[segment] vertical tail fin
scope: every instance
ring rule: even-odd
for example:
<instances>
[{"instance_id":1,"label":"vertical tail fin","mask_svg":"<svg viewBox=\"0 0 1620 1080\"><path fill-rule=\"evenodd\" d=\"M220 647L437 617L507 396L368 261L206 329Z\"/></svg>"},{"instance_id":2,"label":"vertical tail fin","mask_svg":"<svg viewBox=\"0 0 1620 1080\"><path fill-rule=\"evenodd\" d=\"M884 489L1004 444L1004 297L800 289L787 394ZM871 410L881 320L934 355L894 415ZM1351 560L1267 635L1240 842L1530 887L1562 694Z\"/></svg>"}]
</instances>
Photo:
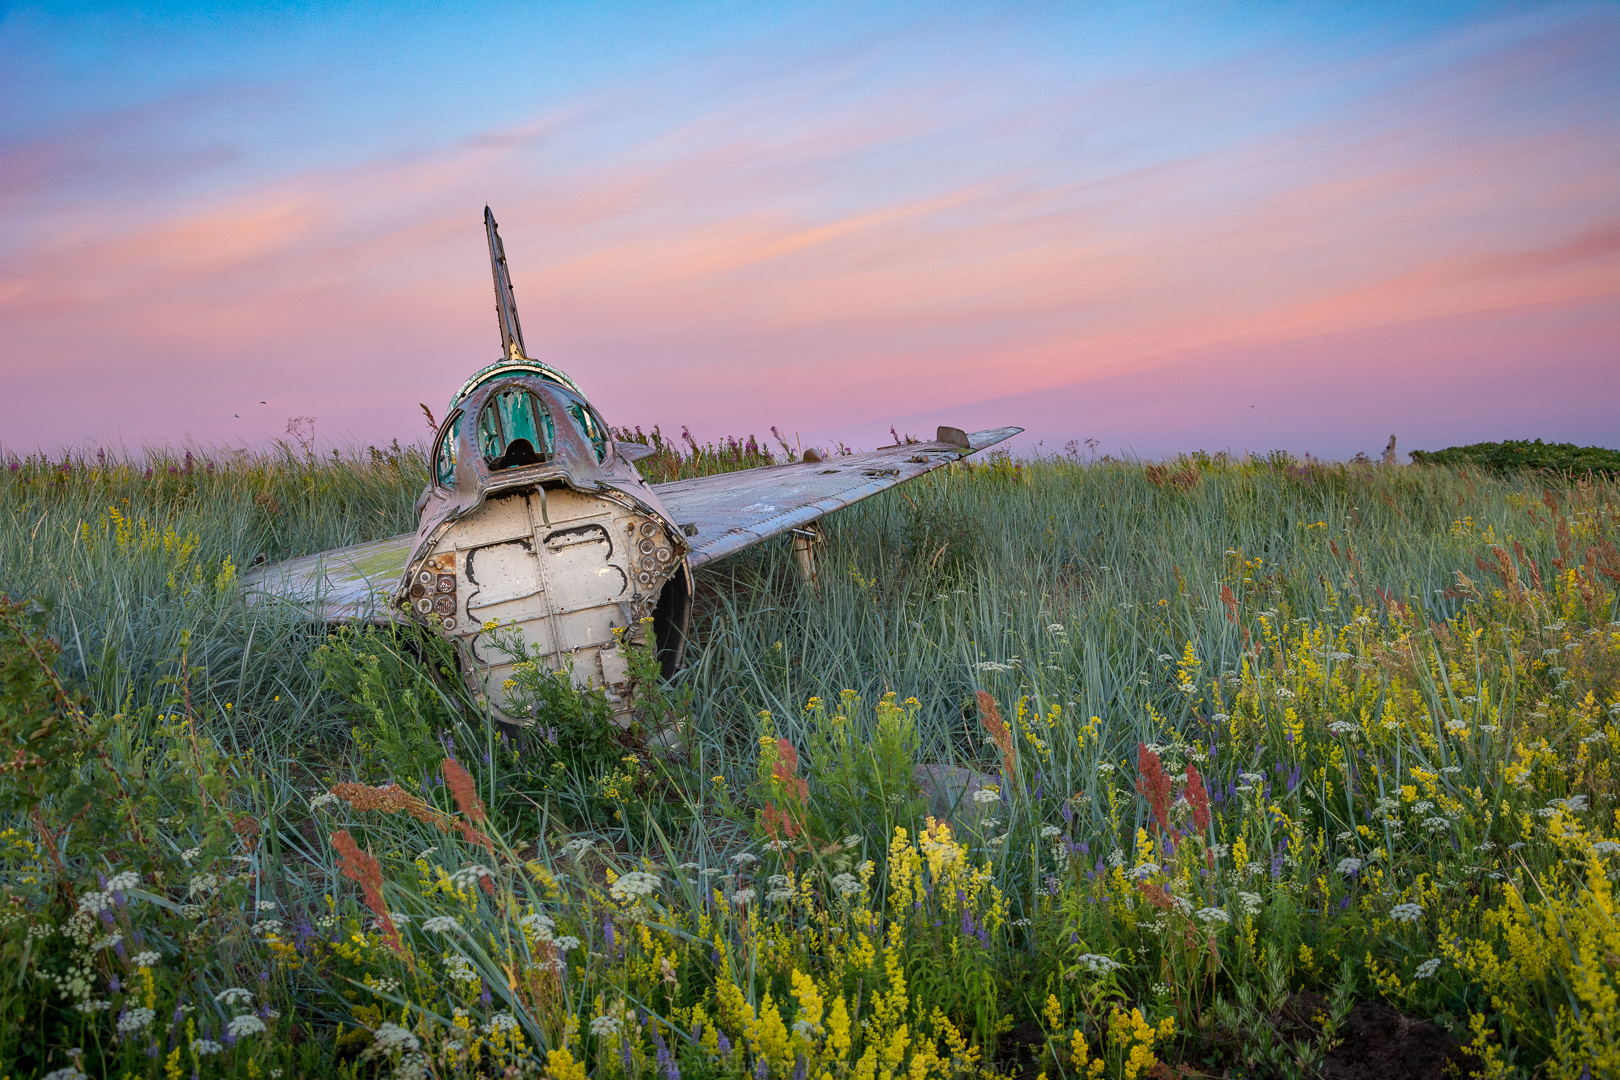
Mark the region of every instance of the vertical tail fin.
<instances>
[{"instance_id":1,"label":"vertical tail fin","mask_svg":"<svg viewBox=\"0 0 1620 1080\"><path fill-rule=\"evenodd\" d=\"M498 235L498 226L489 207L485 207L485 223L490 252L498 318L500 323L504 356L508 359L520 359L526 356L509 272L502 243Z\"/></svg>"}]
</instances>

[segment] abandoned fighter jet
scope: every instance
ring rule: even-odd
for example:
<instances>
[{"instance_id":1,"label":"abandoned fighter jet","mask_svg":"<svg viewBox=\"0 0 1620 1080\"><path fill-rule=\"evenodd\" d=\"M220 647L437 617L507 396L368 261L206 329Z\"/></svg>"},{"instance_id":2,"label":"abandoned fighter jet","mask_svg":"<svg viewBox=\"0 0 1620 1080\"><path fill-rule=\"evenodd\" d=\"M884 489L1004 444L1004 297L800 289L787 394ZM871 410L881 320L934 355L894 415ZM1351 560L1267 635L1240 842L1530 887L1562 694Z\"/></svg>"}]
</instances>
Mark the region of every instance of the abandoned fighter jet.
<instances>
[{"instance_id":1,"label":"abandoned fighter jet","mask_svg":"<svg viewBox=\"0 0 1620 1080\"><path fill-rule=\"evenodd\" d=\"M819 517L1016 435L1016 426L972 433L941 426L934 442L903 444L826 460L817 458L649 486L633 463L653 451L642 444L619 442L574 381L561 371L526 354L505 255L494 218L486 206L485 221L504 356L473 374L453 396L433 442L431 479L417 501L417 532L260 567L244 576L243 586L254 603L273 597L296 602L324 621L409 619L453 641L468 686L498 720L522 726L532 718L509 712L503 686L515 662L483 630L492 621L520 633L527 651L555 670L567 670L574 685L602 687L621 721L628 719L633 688L613 631L637 635L648 616L666 676L679 667L690 623L693 570L775 536L791 534L805 573L813 573Z\"/></svg>"}]
</instances>

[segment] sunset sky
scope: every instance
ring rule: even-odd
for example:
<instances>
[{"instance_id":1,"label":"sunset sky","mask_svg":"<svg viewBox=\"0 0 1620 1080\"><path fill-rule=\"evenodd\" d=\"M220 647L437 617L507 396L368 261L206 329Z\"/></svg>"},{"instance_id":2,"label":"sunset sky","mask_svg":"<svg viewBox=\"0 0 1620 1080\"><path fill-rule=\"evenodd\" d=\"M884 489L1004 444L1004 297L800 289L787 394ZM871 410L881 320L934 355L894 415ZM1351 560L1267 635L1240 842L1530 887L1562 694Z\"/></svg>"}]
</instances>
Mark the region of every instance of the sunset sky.
<instances>
[{"instance_id":1,"label":"sunset sky","mask_svg":"<svg viewBox=\"0 0 1620 1080\"><path fill-rule=\"evenodd\" d=\"M1377 456L1392 432L1405 450L1511 437L1620 446L1620 8L1612 4L664 4L403 5L212 9L152 4L104 9L10 4L0 18L0 453L101 445L266 445L305 415L326 445L417 440L467 374L500 352L481 216L487 202L500 222L530 353L572 373L609 421L714 437L780 428L806 444L887 442L889 427L930 436L935 425L1027 427L1020 453L1094 439L1097 452L1157 456L1195 449Z\"/></svg>"}]
</instances>

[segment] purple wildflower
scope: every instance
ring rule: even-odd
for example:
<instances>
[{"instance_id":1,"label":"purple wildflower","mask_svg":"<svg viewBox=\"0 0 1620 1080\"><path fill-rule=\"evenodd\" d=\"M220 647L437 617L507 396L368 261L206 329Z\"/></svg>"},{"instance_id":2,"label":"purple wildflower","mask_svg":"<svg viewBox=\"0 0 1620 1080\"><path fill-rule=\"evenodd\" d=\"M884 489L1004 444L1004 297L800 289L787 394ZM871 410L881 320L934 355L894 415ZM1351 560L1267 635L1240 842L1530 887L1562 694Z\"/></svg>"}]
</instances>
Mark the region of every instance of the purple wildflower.
<instances>
[{"instance_id":1,"label":"purple wildflower","mask_svg":"<svg viewBox=\"0 0 1620 1080\"><path fill-rule=\"evenodd\" d=\"M958 891L958 902L961 906L961 933L963 937L975 940L984 948L988 948L990 944L989 936L987 930L974 916L967 904L965 896L962 892Z\"/></svg>"},{"instance_id":2,"label":"purple wildflower","mask_svg":"<svg viewBox=\"0 0 1620 1080\"><path fill-rule=\"evenodd\" d=\"M665 1073L665 1080L680 1080L680 1074L679 1069L674 1060L659 1029L659 1025L655 1023L650 1030L657 1052L657 1059L658 1067Z\"/></svg>"}]
</instances>

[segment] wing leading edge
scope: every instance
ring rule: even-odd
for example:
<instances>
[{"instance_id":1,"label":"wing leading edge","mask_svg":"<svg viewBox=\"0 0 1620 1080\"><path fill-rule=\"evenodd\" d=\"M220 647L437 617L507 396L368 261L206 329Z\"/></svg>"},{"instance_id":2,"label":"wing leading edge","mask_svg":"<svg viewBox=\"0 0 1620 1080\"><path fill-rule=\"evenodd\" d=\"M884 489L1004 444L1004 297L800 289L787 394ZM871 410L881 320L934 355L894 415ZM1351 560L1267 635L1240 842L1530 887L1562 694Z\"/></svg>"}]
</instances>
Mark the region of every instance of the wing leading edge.
<instances>
[{"instance_id":1,"label":"wing leading edge","mask_svg":"<svg viewBox=\"0 0 1620 1080\"><path fill-rule=\"evenodd\" d=\"M798 462L653 485L660 500L683 529L692 548L688 564L695 569L793 529L805 527L825 515L1019 434L1023 428L1010 427L967 434L943 428L937 441L901 445L819 462Z\"/></svg>"}]
</instances>

